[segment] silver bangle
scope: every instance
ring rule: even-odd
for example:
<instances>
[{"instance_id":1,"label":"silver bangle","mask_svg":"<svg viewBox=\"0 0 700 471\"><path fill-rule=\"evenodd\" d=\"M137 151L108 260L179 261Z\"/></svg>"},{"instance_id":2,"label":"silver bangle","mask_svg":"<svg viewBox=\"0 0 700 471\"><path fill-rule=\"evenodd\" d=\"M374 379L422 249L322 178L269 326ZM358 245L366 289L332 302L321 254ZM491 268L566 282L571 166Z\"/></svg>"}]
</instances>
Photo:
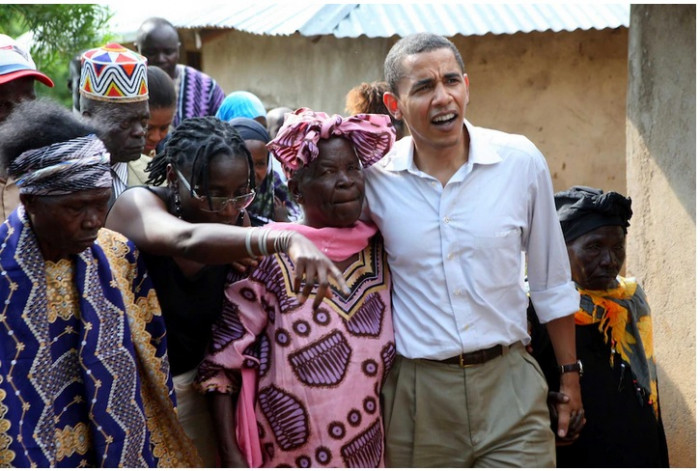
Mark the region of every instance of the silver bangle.
<instances>
[{"instance_id":1,"label":"silver bangle","mask_svg":"<svg viewBox=\"0 0 700 471\"><path fill-rule=\"evenodd\" d=\"M267 239L270 232L270 229L264 229L258 239L258 245L261 255L266 256L270 255L269 251L267 249Z\"/></svg>"},{"instance_id":2,"label":"silver bangle","mask_svg":"<svg viewBox=\"0 0 700 471\"><path fill-rule=\"evenodd\" d=\"M276 237L274 246L276 253L286 252L288 250L292 237L294 233L293 231L283 231Z\"/></svg>"},{"instance_id":3,"label":"silver bangle","mask_svg":"<svg viewBox=\"0 0 700 471\"><path fill-rule=\"evenodd\" d=\"M251 244L251 240L253 233L256 230L251 228L247 231L246 235L245 242L246 251L249 257L254 258L256 257L252 250Z\"/></svg>"}]
</instances>

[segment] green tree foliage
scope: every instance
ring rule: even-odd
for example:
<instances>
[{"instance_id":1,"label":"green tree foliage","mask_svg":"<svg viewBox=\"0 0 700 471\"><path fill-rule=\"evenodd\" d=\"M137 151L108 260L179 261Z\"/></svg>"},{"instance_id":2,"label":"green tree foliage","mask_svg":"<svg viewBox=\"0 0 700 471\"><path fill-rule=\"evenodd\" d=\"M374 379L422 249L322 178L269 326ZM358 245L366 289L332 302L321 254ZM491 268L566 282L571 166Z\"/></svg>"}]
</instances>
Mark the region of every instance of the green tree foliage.
<instances>
[{"instance_id":1,"label":"green tree foliage","mask_svg":"<svg viewBox=\"0 0 700 471\"><path fill-rule=\"evenodd\" d=\"M0 8L0 32L16 38L27 32L32 33L32 45L31 54L39 70L51 77L56 86L51 89L38 84L35 88L39 96L50 96L67 106L71 106L71 94L67 86L68 76L68 65L71 58L85 50L103 45L114 37L107 27L112 14L107 6L92 4L3 4Z\"/></svg>"}]
</instances>

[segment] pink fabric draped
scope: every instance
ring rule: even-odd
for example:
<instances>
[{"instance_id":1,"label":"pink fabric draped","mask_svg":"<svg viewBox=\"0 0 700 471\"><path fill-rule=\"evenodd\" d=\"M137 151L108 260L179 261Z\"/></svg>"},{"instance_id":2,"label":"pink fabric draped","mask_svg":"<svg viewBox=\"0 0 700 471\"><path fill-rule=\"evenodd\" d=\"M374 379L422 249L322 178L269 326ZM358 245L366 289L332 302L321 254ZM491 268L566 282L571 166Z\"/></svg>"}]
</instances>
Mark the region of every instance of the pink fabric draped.
<instances>
[{"instance_id":1,"label":"pink fabric draped","mask_svg":"<svg viewBox=\"0 0 700 471\"><path fill-rule=\"evenodd\" d=\"M378 230L374 224L358 220L352 227L346 228L329 227L317 228L295 223L272 223L267 225L266 228L277 230L291 230L299 233L303 235L313 242L328 258L335 262L340 262L362 251L368 244L370 239Z\"/></svg>"},{"instance_id":2,"label":"pink fabric draped","mask_svg":"<svg viewBox=\"0 0 700 471\"><path fill-rule=\"evenodd\" d=\"M365 167L369 167L382 158L391 148L395 140L395 131L388 115L376 114L360 114L346 118L336 114L329 117L326 113L313 111L307 108L299 108L292 114L287 114L284 122L275 139L266 146L280 162L288 178L298 169L310 164L319 155L318 144L319 140L338 136L346 138L352 141L359 159Z\"/></svg>"}]
</instances>

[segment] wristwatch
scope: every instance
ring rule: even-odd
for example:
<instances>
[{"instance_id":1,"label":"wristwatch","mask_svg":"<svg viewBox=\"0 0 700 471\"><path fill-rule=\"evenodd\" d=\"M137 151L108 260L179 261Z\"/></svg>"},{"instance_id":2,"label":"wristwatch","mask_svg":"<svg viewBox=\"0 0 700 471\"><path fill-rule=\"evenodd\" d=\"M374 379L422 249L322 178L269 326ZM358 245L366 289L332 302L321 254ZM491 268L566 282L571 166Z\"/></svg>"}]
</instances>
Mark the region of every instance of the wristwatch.
<instances>
[{"instance_id":1,"label":"wristwatch","mask_svg":"<svg viewBox=\"0 0 700 471\"><path fill-rule=\"evenodd\" d=\"M575 362L575 363L563 365L560 365L560 374L563 374L571 372L578 372L579 376L583 376L583 365L580 359Z\"/></svg>"}]
</instances>

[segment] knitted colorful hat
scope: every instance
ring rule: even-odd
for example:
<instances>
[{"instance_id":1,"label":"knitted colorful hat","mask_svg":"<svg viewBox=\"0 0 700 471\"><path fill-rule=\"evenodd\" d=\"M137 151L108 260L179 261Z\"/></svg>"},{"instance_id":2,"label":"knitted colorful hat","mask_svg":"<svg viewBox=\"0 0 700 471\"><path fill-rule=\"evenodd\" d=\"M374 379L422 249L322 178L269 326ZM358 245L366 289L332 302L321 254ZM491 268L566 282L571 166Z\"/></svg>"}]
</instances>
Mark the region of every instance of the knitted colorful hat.
<instances>
[{"instance_id":1,"label":"knitted colorful hat","mask_svg":"<svg viewBox=\"0 0 700 471\"><path fill-rule=\"evenodd\" d=\"M142 56L115 43L109 43L102 47L89 50L82 55L80 86L80 94L94 100L121 102L135 102L148 100L147 71L147 59Z\"/></svg>"}]
</instances>

